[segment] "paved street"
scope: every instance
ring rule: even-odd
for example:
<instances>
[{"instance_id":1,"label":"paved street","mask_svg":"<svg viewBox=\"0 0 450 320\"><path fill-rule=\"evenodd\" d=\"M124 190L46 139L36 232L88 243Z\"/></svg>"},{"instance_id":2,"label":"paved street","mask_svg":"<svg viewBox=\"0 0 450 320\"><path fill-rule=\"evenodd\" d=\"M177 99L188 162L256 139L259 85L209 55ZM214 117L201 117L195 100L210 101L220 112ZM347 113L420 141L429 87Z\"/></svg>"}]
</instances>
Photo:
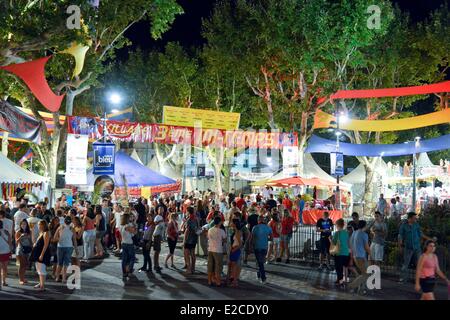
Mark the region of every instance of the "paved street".
<instances>
[{"instance_id":1,"label":"paved street","mask_svg":"<svg viewBox=\"0 0 450 320\"><path fill-rule=\"evenodd\" d=\"M37 276L32 272L28 272L27 279L31 282L24 286L19 286L16 273L16 267L14 261L10 262L8 277L8 287L3 288L0 292L0 300L15 299L57 299L72 300L137 299L195 299L199 300L206 299L240 300L253 299L279 299L283 300L296 299L358 300L373 299L418 299L418 294L414 292L412 283L401 285L393 281L382 279L382 289L363 296L349 293L334 287L335 273L321 272L295 264L287 264L267 265L268 272L266 285L259 284L256 280L256 269L253 261L249 262L250 266L243 268L239 288L219 287L221 288L207 286L206 269L206 260L198 257L196 274L192 276L184 276L182 270L163 269L161 274L149 274L135 272L131 279L125 282L122 280L120 262L119 258L111 256L102 260L93 261L82 267L81 290L69 290L66 286L49 279L47 283L47 291L41 293L34 290L33 286L37 281ZM447 291L445 286L439 286L436 295L437 299L447 299ZM181 255L181 249L177 248L178 255L175 260L175 264L179 268L183 267L183 259ZM141 265L143 256L139 254L136 269ZM167 247L163 244L163 253L164 258Z\"/></svg>"}]
</instances>

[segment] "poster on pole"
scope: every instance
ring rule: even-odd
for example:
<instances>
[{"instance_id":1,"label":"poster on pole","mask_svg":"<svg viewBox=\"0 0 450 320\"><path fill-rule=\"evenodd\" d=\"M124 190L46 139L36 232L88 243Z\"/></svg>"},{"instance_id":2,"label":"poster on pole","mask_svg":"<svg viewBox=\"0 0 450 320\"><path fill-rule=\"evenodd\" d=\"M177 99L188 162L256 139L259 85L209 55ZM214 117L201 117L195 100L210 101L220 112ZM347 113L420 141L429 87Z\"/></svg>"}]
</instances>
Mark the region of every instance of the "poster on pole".
<instances>
[{"instance_id":1,"label":"poster on pole","mask_svg":"<svg viewBox=\"0 0 450 320\"><path fill-rule=\"evenodd\" d=\"M86 135L82 135L68 134L67 139L66 171L65 180L66 184L71 185L87 185L87 176L86 172L87 168L87 161L88 141L89 137Z\"/></svg>"},{"instance_id":2,"label":"poster on pole","mask_svg":"<svg viewBox=\"0 0 450 320\"><path fill-rule=\"evenodd\" d=\"M93 143L93 156L94 160L93 167L93 173L96 175L114 175L115 169L115 143Z\"/></svg>"},{"instance_id":3,"label":"poster on pole","mask_svg":"<svg viewBox=\"0 0 450 320\"><path fill-rule=\"evenodd\" d=\"M343 153L341 152L331 152L330 155L331 165L330 163L331 171L331 175L334 176L343 176L344 174L344 160Z\"/></svg>"}]
</instances>

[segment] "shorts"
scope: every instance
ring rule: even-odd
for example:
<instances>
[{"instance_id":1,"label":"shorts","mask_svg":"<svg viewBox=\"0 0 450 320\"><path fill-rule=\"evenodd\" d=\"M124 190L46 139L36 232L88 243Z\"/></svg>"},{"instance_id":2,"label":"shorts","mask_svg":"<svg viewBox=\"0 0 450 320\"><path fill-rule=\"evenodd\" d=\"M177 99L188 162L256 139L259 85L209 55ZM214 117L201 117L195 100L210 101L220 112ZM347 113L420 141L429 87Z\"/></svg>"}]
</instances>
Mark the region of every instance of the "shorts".
<instances>
[{"instance_id":1,"label":"shorts","mask_svg":"<svg viewBox=\"0 0 450 320\"><path fill-rule=\"evenodd\" d=\"M435 283L435 278L429 277L425 278L420 278L420 286L422 290L423 293L431 293L434 291Z\"/></svg>"},{"instance_id":2,"label":"shorts","mask_svg":"<svg viewBox=\"0 0 450 320\"><path fill-rule=\"evenodd\" d=\"M184 245L184 249L193 250L195 249L197 243L185 243Z\"/></svg>"},{"instance_id":3,"label":"shorts","mask_svg":"<svg viewBox=\"0 0 450 320\"><path fill-rule=\"evenodd\" d=\"M117 241L119 241L119 244L122 240L121 235L119 229L117 228L115 228L114 234Z\"/></svg>"},{"instance_id":4,"label":"shorts","mask_svg":"<svg viewBox=\"0 0 450 320\"><path fill-rule=\"evenodd\" d=\"M208 273L216 273L214 274L220 275L222 271L223 265L223 253L209 252L208 253L207 269Z\"/></svg>"},{"instance_id":5,"label":"shorts","mask_svg":"<svg viewBox=\"0 0 450 320\"><path fill-rule=\"evenodd\" d=\"M321 238L320 241L320 253L325 255L329 254L330 245L330 241L329 238Z\"/></svg>"},{"instance_id":6,"label":"shorts","mask_svg":"<svg viewBox=\"0 0 450 320\"><path fill-rule=\"evenodd\" d=\"M292 234L287 234L285 235L281 235L281 241L286 242L289 244L289 242L290 242L292 238Z\"/></svg>"},{"instance_id":7,"label":"shorts","mask_svg":"<svg viewBox=\"0 0 450 320\"><path fill-rule=\"evenodd\" d=\"M42 263L38 262L35 262L35 267L37 272L39 276L46 276L47 274L46 269L46 265Z\"/></svg>"},{"instance_id":8,"label":"shorts","mask_svg":"<svg viewBox=\"0 0 450 320\"><path fill-rule=\"evenodd\" d=\"M0 262L9 262L9 261L11 254L9 253L5 253L7 254L0 254Z\"/></svg>"},{"instance_id":9,"label":"shorts","mask_svg":"<svg viewBox=\"0 0 450 320\"><path fill-rule=\"evenodd\" d=\"M161 236L157 235L159 236L154 236L153 239L153 248L155 252L160 252L161 250Z\"/></svg>"},{"instance_id":10,"label":"shorts","mask_svg":"<svg viewBox=\"0 0 450 320\"><path fill-rule=\"evenodd\" d=\"M72 258L81 259L83 258L84 254L84 247L83 245L81 246L77 246L78 255L75 250L73 250L72 257Z\"/></svg>"},{"instance_id":11,"label":"shorts","mask_svg":"<svg viewBox=\"0 0 450 320\"><path fill-rule=\"evenodd\" d=\"M68 267L70 263L72 254L74 250L74 248L72 247L58 247L57 250L57 255L58 265L61 266Z\"/></svg>"},{"instance_id":12,"label":"shorts","mask_svg":"<svg viewBox=\"0 0 450 320\"><path fill-rule=\"evenodd\" d=\"M169 238L167 238L169 248L169 252L170 254L174 254L174 251L176 247L177 241L178 240L173 240Z\"/></svg>"},{"instance_id":13,"label":"shorts","mask_svg":"<svg viewBox=\"0 0 450 320\"><path fill-rule=\"evenodd\" d=\"M371 260L376 261L383 261L384 253L384 246L380 244L374 243L372 243L370 247Z\"/></svg>"},{"instance_id":14,"label":"shorts","mask_svg":"<svg viewBox=\"0 0 450 320\"><path fill-rule=\"evenodd\" d=\"M274 238L276 237L274 237L272 241L269 242L269 244L273 244L277 246L279 246L281 241L281 238L279 237Z\"/></svg>"},{"instance_id":15,"label":"shorts","mask_svg":"<svg viewBox=\"0 0 450 320\"><path fill-rule=\"evenodd\" d=\"M230 254L229 258L231 262L238 262L241 254L241 249L239 249L235 251L230 253Z\"/></svg>"},{"instance_id":16,"label":"shorts","mask_svg":"<svg viewBox=\"0 0 450 320\"><path fill-rule=\"evenodd\" d=\"M106 232L107 231L98 231L97 229L96 234L96 239L102 239L104 236Z\"/></svg>"}]
</instances>

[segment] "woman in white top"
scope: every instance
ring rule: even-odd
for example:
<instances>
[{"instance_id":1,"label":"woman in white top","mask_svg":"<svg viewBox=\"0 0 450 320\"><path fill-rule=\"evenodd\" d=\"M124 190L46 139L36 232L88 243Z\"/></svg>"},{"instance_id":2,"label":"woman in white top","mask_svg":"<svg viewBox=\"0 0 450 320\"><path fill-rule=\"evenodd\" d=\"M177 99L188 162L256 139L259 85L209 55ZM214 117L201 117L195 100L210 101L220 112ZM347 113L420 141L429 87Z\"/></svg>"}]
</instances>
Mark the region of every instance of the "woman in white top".
<instances>
[{"instance_id":1,"label":"woman in white top","mask_svg":"<svg viewBox=\"0 0 450 320\"><path fill-rule=\"evenodd\" d=\"M0 264L1 282L2 286L7 286L6 281L7 272L7 268L9 260L11 253L11 236L7 230L3 228L3 221L0 220Z\"/></svg>"},{"instance_id":2,"label":"woman in white top","mask_svg":"<svg viewBox=\"0 0 450 320\"><path fill-rule=\"evenodd\" d=\"M69 266L74 248L76 252L78 250L76 241L75 232L71 226L72 220L70 216L66 216L64 220L64 224L60 225L57 231L55 236L58 241L57 246L57 254L58 264L56 269L55 278L56 282L60 281L59 277L62 270L62 281L65 282L66 280L66 275L67 267Z\"/></svg>"},{"instance_id":3,"label":"woman in white top","mask_svg":"<svg viewBox=\"0 0 450 320\"><path fill-rule=\"evenodd\" d=\"M135 233L136 233L136 229L133 224L129 223L129 218L130 220L129 214L124 214L121 218L120 232L122 240L121 244L122 248L122 267L123 277L126 278L128 277L129 273L133 273L133 269L135 261L135 250L132 238Z\"/></svg>"}]
</instances>

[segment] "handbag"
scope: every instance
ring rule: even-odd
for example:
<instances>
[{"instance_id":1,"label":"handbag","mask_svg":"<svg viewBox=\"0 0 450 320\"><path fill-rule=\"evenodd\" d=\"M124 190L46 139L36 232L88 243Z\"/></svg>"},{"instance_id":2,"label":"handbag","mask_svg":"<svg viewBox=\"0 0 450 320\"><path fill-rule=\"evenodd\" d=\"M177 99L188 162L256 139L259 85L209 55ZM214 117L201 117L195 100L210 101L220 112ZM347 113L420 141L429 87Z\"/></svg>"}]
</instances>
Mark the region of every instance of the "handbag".
<instances>
[{"instance_id":1,"label":"handbag","mask_svg":"<svg viewBox=\"0 0 450 320\"><path fill-rule=\"evenodd\" d=\"M25 255L30 254L32 250L32 247L30 246L22 246L22 250Z\"/></svg>"},{"instance_id":2,"label":"handbag","mask_svg":"<svg viewBox=\"0 0 450 320\"><path fill-rule=\"evenodd\" d=\"M332 242L334 241L330 241L330 251L329 251L331 255L338 255L338 254L340 251L340 238L338 233L338 239L336 245Z\"/></svg>"}]
</instances>

